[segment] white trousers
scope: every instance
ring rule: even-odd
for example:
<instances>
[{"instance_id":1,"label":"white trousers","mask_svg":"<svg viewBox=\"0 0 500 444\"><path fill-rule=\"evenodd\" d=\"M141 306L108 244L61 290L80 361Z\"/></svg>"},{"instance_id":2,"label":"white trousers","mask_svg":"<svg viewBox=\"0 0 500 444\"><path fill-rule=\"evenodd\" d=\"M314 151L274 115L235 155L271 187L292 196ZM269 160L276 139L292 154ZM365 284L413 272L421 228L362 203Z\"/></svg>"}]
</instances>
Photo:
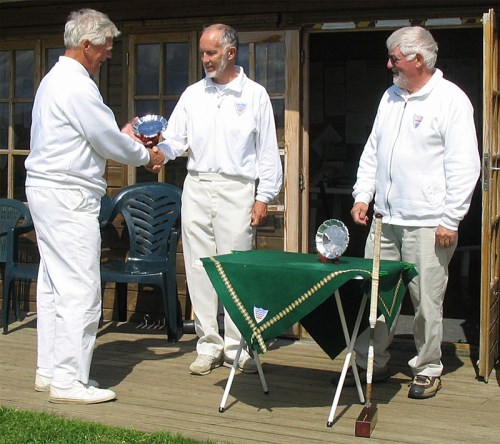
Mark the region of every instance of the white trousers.
<instances>
[{"instance_id":1,"label":"white trousers","mask_svg":"<svg viewBox=\"0 0 500 444\"><path fill-rule=\"evenodd\" d=\"M237 328L225 310L224 322L225 338L220 337L217 318L218 314L219 299L203 266L200 258L230 253L234 250L246 251L252 249L253 239L253 230L250 224L252 207L255 199L255 186L254 181L236 177L213 173L188 173L184 183L182 198L182 242L188 288L195 316L195 328L198 336L197 353L218 357L223 353L226 358L234 359L241 337Z\"/></svg>"},{"instance_id":2,"label":"white trousers","mask_svg":"<svg viewBox=\"0 0 500 444\"><path fill-rule=\"evenodd\" d=\"M409 290L415 313L413 328L414 339L416 348L416 355L408 363L414 376L419 374L434 377L440 376L443 370L441 359L441 345L443 334L443 304L448 278L448 266L456 247L443 248L435 245L435 228L429 227L407 227L383 224L381 243L381 259L404 261L415 264L418 274L409 284ZM392 341L395 331L397 318L389 332L383 314L378 319L375 327L374 344L374 369L380 369L387 365L390 358L388 348ZM358 337L355 347L357 364L364 368L367 368L367 355L370 337L369 327ZM374 241L374 224L373 223L365 247L365 257L372 258Z\"/></svg>"},{"instance_id":3,"label":"white trousers","mask_svg":"<svg viewBox=\"0 0 500 444\"><path fill-rule=\"evenodd\" d=\"M100 262L101 240L98 219L100 200L83 190L26 187L26 193L36 232L38 246L41 258L37 284L37 370L42 376L53 377L53 384L59 387L69 386L75 379L87 384L101 310Z\"/></svg>"}]
</instances>

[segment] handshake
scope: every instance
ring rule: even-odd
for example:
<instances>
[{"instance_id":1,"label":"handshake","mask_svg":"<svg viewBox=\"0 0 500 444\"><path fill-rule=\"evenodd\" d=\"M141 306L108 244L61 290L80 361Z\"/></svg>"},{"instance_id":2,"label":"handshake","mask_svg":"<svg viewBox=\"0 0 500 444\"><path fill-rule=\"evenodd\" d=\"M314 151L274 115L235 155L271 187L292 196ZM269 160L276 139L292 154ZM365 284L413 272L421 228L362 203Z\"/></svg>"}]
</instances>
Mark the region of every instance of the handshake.
<instances>
[{"instance_id":1,"label":"handshake","mask_svg":"<svg viewBox=\"0 0 500 444\"><path fill-rule=\"evenodd\" d=\"M144 167L149 171L153 172L157 174L161 171L165 160L165 156L163 152L159 150L157 146L153 146L152 148L146 147L149 152L150 156L150 162Z\"/></svg>"}]
</instances>

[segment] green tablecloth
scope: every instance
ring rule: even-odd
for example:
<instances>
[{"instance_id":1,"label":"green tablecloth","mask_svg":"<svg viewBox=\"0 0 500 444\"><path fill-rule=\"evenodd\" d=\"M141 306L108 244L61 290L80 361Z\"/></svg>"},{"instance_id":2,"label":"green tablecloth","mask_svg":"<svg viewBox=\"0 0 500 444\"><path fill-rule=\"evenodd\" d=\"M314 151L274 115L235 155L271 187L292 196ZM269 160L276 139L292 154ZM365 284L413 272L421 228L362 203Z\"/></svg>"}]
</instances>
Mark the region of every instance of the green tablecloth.
<instances>
[{"instance_id":1,"label":"green tablecloth","mask_svg":"<svg viewBox=\"0 0 500 444\"><path fill-rule=\"evenodd\" d=\"M358 276L364 277L364 289L369 293L372 267L372 259L341 257L338 263L322 263L316 255L266 250L250 250L201 259L212 283L222 302L247 343L256 351L264 353L267 349L266 342L276 337L317 309L330 298L337 289ZM408 283L417 274L413 265L403 262L381 261L380 270L378 309L385 315L389 328L396 316ZM333 319L326 318L321 323L334 323ZM338 342L345 347L344 337L340 336ZM333 359L332 354L322 346ZM332 330L340 328L332 325ZM359 306L359 300L355 305Z\"/></svg>"}]
</instances>

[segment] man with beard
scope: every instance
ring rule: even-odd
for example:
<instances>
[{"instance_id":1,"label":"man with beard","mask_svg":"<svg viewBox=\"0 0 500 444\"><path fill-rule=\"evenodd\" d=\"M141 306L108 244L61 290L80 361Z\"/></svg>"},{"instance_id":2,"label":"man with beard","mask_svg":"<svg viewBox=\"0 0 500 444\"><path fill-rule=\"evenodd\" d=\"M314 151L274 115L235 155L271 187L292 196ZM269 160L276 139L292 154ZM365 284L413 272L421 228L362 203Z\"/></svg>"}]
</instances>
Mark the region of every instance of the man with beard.
<instances>
[{"instance_id":1,"label":"man with beard","mask_svg":"<svg viewBox=\"0 0 500 444\"><path fill-rule=\"evenodd\" d=\"M197 343L197 359L189 366L192 375L205 375L224 363L233 364L241 336L226 311L224 318L224 339L219 333L218 320L218 298L199 258L230 253L234 250L248 250L252 249L254 229L267 219L267 206L279 193L282 182L282 170L277 142L274 118L270 99L264 87L249 79L235 61L239 43L237 33L231 26L215 24L204 29L199 42L200 54L206 77L185 90L174 110L163 134L164 141L157 145L168 159L174 159L189 149L187 167L188 173L183 186L182 207L182 240L187 282L195 317L195 328L199 339ZM247 350L243 350L238 365L241 372L256 372L256 365Z\"/></svg>"},{"instance_id":2,"label":"man with beard","mask_svg":"<svg viewBox=\"0 0 500 444\"><path fill-rule=\"evenodd\" d=\"M473 191L479 175L480 165L472 105L463 91L454 84L443 78L443 73L434 67L437 58L438 46L430 32L420 27L406 27L396 31L387 39L388 57L387 67L392 70L394 83L385 93L380 102L372 131L361 155L353 196L355 201L351 213L356 224L368 225L368 205L374 198L374 211L383 215L381 259L400 260L414 263L419 274L408 286L415 313L413 326L416 354L408 363L414 376L407 395L411 398L422 399L432 397L440 390L443 365L441 361L442 321L443 302L448 278L448 266L457 244L457 232L459 224L468 211ZM389 376L388 363L390 356L387 350L393 338L395 324L389 333L381 315L375 327L375 354L373 382L385 380ZM356 362L362 381L366 379L367 357L370 333L368 328L356 341ZM374 227L372 223L365 249L365 257L373 257ZM351 368L346 383L353 385L354 380Z\"/></svg>"}]
</instances>

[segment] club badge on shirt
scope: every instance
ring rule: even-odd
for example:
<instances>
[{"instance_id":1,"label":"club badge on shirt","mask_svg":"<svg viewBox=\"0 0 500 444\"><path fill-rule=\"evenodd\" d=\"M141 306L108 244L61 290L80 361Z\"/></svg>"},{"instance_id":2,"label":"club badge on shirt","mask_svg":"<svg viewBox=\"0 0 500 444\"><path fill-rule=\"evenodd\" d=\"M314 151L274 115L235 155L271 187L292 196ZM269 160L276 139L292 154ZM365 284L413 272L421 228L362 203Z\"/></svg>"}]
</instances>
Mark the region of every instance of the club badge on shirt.
<instances>
[{"instance_id":1,"label":"club badge on shirt","mask_svg":"<svg viewBox=\"0 0 500 444\"><path fill-rule=\"evenodd\" d=\"M417 128L419 128L418 127L422 121L423 120L423 116L419 115L414 115L413 119L414 127Z\"/></svg>"},{"instance_id":2,"label":"club badge on shirt","mask_svg":"<svg viewBox=\"0 0 500 444\"><path fill-rule=\"evenodd\" d=\"M235 105L235 109L237 114L240 115L244 113L247 107L247 104L245 103L240 103L236 102Z\"/></svg>"}]
</instances>

